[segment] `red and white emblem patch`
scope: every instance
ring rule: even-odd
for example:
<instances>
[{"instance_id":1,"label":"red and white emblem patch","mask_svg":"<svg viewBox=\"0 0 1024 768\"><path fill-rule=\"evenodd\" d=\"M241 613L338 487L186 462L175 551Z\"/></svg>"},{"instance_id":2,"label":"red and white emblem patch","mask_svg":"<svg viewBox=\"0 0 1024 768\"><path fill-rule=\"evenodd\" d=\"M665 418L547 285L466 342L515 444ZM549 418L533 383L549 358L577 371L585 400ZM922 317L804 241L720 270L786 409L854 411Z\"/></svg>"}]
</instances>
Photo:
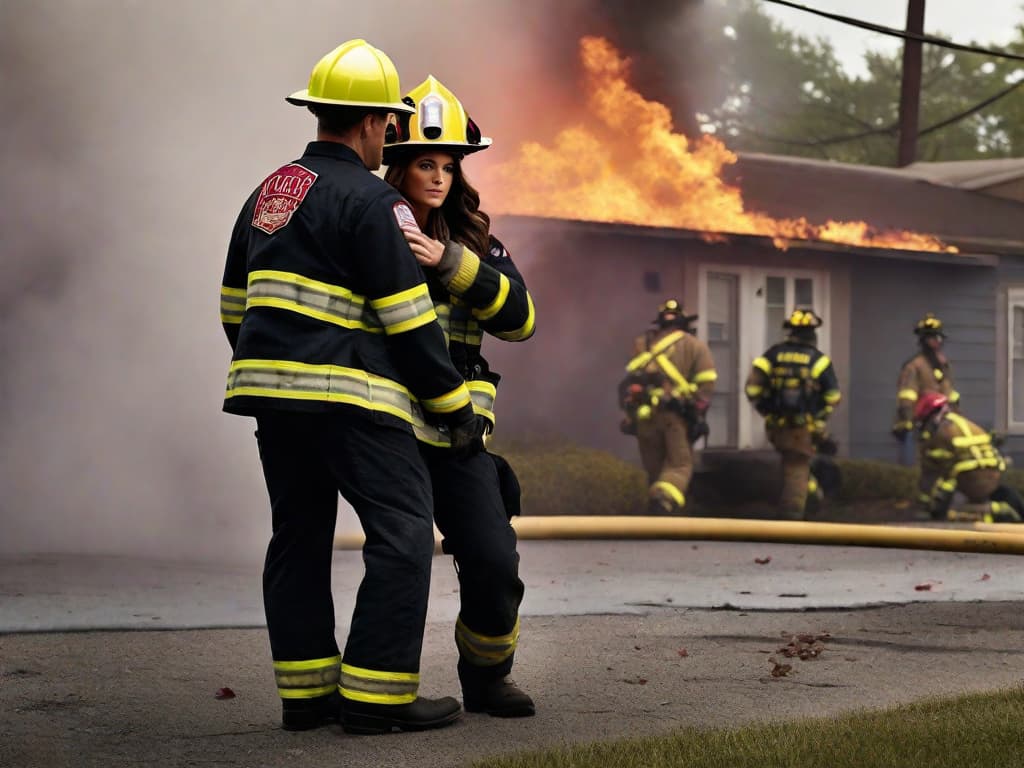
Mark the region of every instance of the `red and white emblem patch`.
<instances>
[{"instance_id":1,"label":"red and white emblem patch","mask_svg":"<svg viewBox=\"0 0 1024 768\"><path fill-rule=\"evenodd\" d=\"M292 163L282 167L271 175L263 182L256 204L252 222L252 226L265 232L270 235L288 224L292 216L302 202L318 175L300 165Z\"/></svg>"},{"instance_id":2,"label":"red and white emblem patch","mask_svg":"<svg viewBox=\"0 0 1024 768\"><path fill-rule=\"evenodd\" d=\"M393 206L393 211L398 224L399 228L406 231L420 232L420 231L413 212L409 204L404 201L398 201Z\"/></svg>"}]
</instances>

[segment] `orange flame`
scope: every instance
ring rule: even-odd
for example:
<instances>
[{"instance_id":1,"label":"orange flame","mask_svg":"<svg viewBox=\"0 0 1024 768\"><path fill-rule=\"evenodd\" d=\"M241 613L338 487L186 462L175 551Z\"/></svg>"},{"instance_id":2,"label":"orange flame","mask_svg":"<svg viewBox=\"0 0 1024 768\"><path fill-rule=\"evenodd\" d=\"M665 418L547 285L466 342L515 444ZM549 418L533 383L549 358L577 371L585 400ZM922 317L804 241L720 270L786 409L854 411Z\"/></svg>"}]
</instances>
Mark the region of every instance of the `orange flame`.
<instances>
[{"instance_id":1,"label":"orange flame","mask_svg":"<svg viewBox=\"0 0 1024 768\"><path fill-rule=\"evenodd\" d=\"M803 219L780 219L745 210L741 191L721 179L722 168L738 159L721 141L706 135L692 143L683 135L674 132L670 112L663 104L645 99L628 82L629 64L605 38L585 37L579 41L588 98L588 128L580 125L563 129L548 148L534 141L522 144L517 158L490 169L487 178L503 192L493 197L502 208L494 212L591 221L622 222L711 232L770 236L778 247L785 248L788 240L813 240L908 250L957 252L933 236L905 231L877 232L865 222L829 222L816 226Z\"/></svg>"}]
</instances>

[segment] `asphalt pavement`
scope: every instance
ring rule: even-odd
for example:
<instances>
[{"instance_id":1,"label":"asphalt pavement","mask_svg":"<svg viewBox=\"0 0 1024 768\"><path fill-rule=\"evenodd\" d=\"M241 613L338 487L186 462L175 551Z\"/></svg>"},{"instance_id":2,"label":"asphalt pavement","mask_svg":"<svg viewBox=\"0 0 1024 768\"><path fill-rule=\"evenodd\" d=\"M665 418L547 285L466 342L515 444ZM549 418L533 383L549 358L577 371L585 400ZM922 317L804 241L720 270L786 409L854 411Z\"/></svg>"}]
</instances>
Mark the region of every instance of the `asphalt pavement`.
<instances>
[{"instance_id":1,"label":"asphalt pavement","mask_svg":"<svg viewBox=\"0 0 1024 768\"><path fill-rule=\"evenodd\" d=\"M0 556L0 758L2 766L400 766L440 768L527 749L664 732L683 726L719 727L766 719L790 719L1019 685L1024 677L1024 577L1019 556L843 547L721 542L523 541L521 571L527 586L515 679L537 699L536 717L509 721L468 714L451 728L425 733L355 738L335 728L292 734L281 730L262 612L259 561L204 563L74 555ZM457 583L448 557L436 557L422 667L423 695L457 695L453 623L458 610ZM334 572L338 637L343 639L362 565L358 551L337 551ZM234 697L216 697L226 687Z\"/></svg>"}]
</instances>

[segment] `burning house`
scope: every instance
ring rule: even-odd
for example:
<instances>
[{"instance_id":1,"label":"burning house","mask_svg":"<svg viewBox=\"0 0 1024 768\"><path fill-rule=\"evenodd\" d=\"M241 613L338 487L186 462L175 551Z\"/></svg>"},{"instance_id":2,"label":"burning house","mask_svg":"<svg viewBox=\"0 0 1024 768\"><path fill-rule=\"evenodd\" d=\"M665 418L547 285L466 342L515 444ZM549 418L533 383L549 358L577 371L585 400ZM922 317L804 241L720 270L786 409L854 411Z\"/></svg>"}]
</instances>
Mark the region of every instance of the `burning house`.
<instances>
[{"instance_id":1,"label":"burning house","mask_svg":"<svg viewBox=\"0 0 1024 768\"><path fill-rule=\"evenodd\" d=\"M550 147L526 145L517 159L496 170L491 179L501 191L490 196L495 232L506 244L529 282L537 308L537 335L526 345L489 345L493 367L511 374L502 385L499 431L503 434L561 434L581 443L635 459L635 442L619 435L616 390L635 337L649 325L661 300L674 295L698 316L697 333L711 345L720 377L709 416L711 449L738 450L766 448L760 420L744 399L743 384L752 359L780 336L783 318L795 306L812 306L825 320L818 344L835 362L845 397L831 424L844 456L895 460L897 450L889 432L896 410L896 377L903 361L915 352L914 322L928 310L941 316L949 333L947 344L965 412L978 422L1009 433L1008 452L1024 455L1024 194L1020 194L1024 160L987 167L992 189L944 163L896 170L765 155L737 156L712 137L693 143L673 132L667 109L629 89L624 64L603 40L583 40L592 118L585 127L567 128Z\"/></svg>"}]
</instances>

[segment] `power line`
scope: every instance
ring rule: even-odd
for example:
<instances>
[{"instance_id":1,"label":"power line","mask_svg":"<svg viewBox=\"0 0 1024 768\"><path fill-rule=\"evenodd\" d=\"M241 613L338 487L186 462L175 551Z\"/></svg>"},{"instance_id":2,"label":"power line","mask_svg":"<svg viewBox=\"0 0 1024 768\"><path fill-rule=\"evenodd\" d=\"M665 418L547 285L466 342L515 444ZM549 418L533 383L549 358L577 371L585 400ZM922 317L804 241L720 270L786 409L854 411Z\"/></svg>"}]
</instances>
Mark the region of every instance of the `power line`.
<instances>
[{"instance_id":1,"label":"power line","mask_svg":"<svg viewBox=\"0 0 1024 768\"><path fill-rule=\"evenodd\" d=\"M819 10L786 0L765 0L763 1L781 5L881 34L922 42L940 47L1018 61L1024 61L1024 55L1020 55L976 46L957 43L933 35L909 33L905 30L872 23L851 17Z\"/></svg>"},{"instance_id":2,"label":"power line","mask_svg":"<svg viewBox=\"0 0 1024 768\"><path fill-rule=\"evenodd\" d=\"M750 132L767 141L774 143L817 148L853 141L877 135L894 135L898 128L898 123L894 123L856 133L830 137L816 140L798 140L772 136L751 130ZM1024 84L1024 78L967 109L950 117L933 124L919 131L916 136L922 137L946 127L979 111L1008 95Z\"/></svg>"}]
</instances>

